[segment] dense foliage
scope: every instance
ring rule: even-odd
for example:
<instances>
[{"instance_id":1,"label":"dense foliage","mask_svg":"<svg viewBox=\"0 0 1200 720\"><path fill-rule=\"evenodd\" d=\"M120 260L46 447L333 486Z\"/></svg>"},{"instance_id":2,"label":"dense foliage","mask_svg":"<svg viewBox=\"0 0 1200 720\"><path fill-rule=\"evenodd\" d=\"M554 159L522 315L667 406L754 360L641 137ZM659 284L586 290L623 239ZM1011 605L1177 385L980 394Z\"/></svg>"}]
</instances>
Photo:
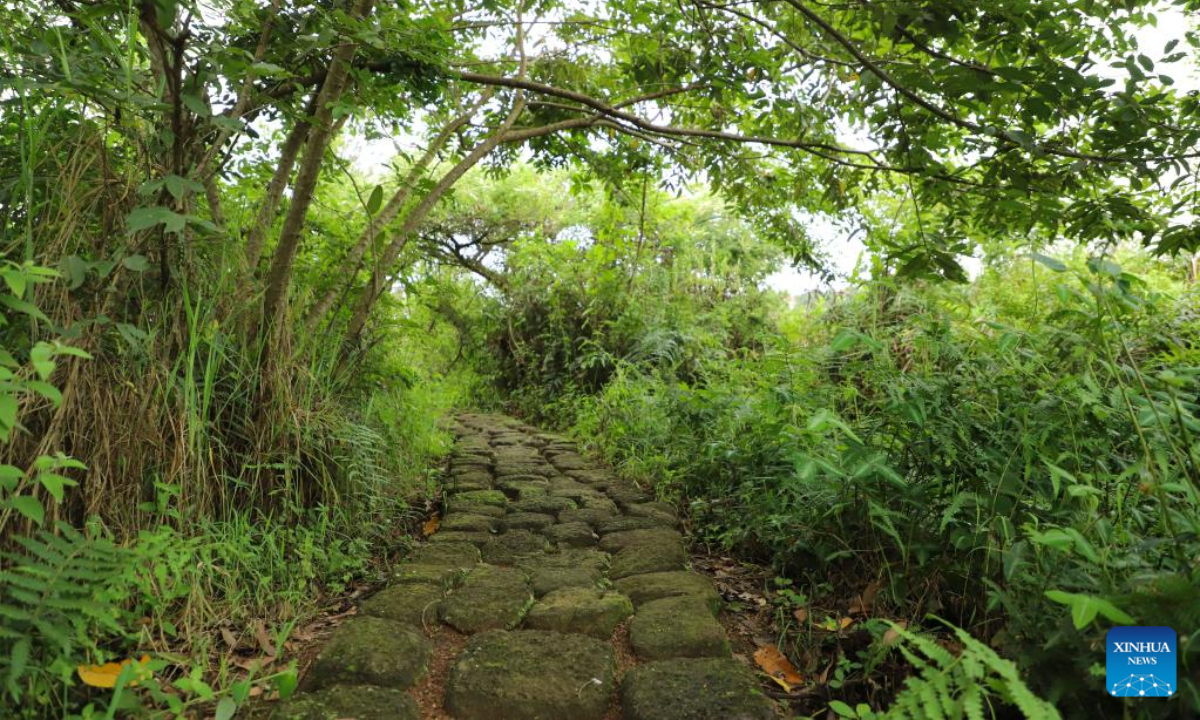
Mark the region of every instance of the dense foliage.
<instances>
[{"instance_id":1,"label":"dense foliage","mask_svg":"<svg viewBox=\"0 0 1200 720\"><path fill-rule=\"evenodd\" d=\"M1167 16L1191 21L1196 1L818 3L804 0L539 2L215 0L19 0L0 8L0 669L0 715L74 717L233 712L266 686L286 694L296 679L281 638L402 551L445 441L436 421L454 405L501 403L577 434L618 468L686 506L697 539L775 568L782 633L797 660L827 652L789 610L880 582L890 618L906 621L907 681L878 621L863 648L834 649L841 709L863 716L934 693L971 717L978 700L1045 710L1043 699L1083 717L1103 715L1090 648L1112 623L1170 623L1181 630L1183 675L1197 667L1198 518L1196 218L1200 101L1182 85L1200 36L1183 27L1160 47L1143 47L1136 32ZM861 240L867 252L847 291L787 299L765 281L794 262L830 274L816 227ZM112 691L82 682L79 666L134 659L120 670ZM921 633L960 638L960 668ZM229 664L234 647L261 648L257 666ZM1200 702L1194 678L1168 712ZM391 139L390 165L363 167ZM972 279L963 259L973 253L985 267Z\"/></svg>"}]
</instances>

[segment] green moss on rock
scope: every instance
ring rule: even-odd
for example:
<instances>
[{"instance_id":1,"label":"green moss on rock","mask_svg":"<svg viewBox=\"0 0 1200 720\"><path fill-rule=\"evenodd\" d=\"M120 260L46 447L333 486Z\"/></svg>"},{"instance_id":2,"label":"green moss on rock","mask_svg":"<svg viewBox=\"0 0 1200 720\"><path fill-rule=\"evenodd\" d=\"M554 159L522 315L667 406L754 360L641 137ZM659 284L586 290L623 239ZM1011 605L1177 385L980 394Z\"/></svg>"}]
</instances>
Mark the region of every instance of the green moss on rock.
<instances>
[{"instance_id":1,"label":"green moss on rock","mask_svg":"<svg viewBox=\"0 0 1200 720\"><path fill-rule=\"evenodd\" d=\"M280 704L271 716L272 720L419 720L420 714L416 701L404 690L364 685L339 685L315 692L298 694Z\"/></svg>"},{"instance_id":2,"label":"green moss on rock","mask_svg":"<svg viewBox=\"0 0 1200 720\"><path fill-rule=\"evenodd\" d=\"M489 542L492 537L492 533L485 531L454 531L448 530L438 532L429 537L429 543L433 545L450 544L456 545L463 544L471 544L477 546L481 546Z\"/></svg>"},{"instance_id":3,"label":"green moss on rock","mask_svg":"<svg viewBox=\"0 0 1200 720\"><path fill-rule=\"evenodd\" d=\"M441 584L428 584L414 583L393 586L380 591L363 602L360 609L362 615L387 619L418 627L424 627L436 624L439 616L439 606L445 591Z\"/></svg>"},{"instance_id":4,"label":"green moss on rock","mask_svg":"<svg viewBox=\"0 0 1200 720\"><path fill-rule=\"evenodd\" d=\"M564 510L577 508L576 502L567 498L545 496L547 497L534 497L521 499L513 503L509 509L514 512L530 512L556 515Z\"/></svg>"},{"instance_id":5,"label":"green moss on rock","mask_svg":"<svg viewBox=\"0 0 1200 720\"><path fill-rule=\"evenodd\" d=\"M613 555L609 571L609 578L615 580L635 575L683 569L688 558L681 542L675 541L662 542L651 539L629 544Z\"/></svg>"},{"instance_id":6,"label":"green moss on rock","mask_svg":"<svg viewBox=\"0 0 1200 720\"><path fill-rule=\"evenodd\" d=\"M602 639L609 638L618 625L635 611L631 601L620 593L592 588L570 588L556 590L546 595L532 607L526 617L526 625L531 628L566 633L579 633Z\"/></svg>"},{"instance_id":7,"label":"green moss on rock","mask_svg":"<svg viewBox=\"0 0 1200 720\"><path fill-rule=\"evenodd\" d=\"M614 684L615 657L609 644L586 636L533 630L488 632L472 638L451 671L446 694L446 708L458 720L601 720L607 711Z\"/></svg>"},{"instance_id":8,"label":"green moss on rock","mask_svg":"<svg viewBox=\"0 0 1200 720\"><path fill-rule=\"evenodd\" d=\"M499 523L501 519L489 516L455 512L448 515L442 519L439 529L442 532L454 531L469 532L492 532Z\"/></svg>"},{"instance_id":9,"label":"green moss on rock","mask_svg":"<svg viewBox=\"0 0 1200 720\"><path fill-rule=\"evenodd\" d=\"M530 531L541 530L555 523L555 517L549 514L537 513L527 513L519 512L509 514L503 519L503 523L506 529L510 531L515 530L528 530Z\"/></svg>"},{"instance_id":10,"label":"green moss on rock","mask_svg":"<svg viewBox=\"0 0 1200 720\"><path fill-rule=\"evenodd\" d=\"M709 580L697 574L684 571L673 571L630 576L614 581L614 587L631 599L636 607L655 600L686 595L699 597L715 616L719 612L721 603L719 595Z\"/></svg>"},{"instance_id":11,"label":"green moss on rock","mask_svg":"<svg viewBox=\"0 0 1200 720\"><path fill-rule=\"evenodd\" d=\"M456 543L445 542L434 545L427 545L420 547L414 551L411 557L411 561L417 564L434 565L447 565L459 567L472 567L480 561L480 553L478 547L470 543Z\"/></svg>"},{"instance_id":12,"label":"green moss on rock","mask_svg":"<svg viewBox=\"0 0 1200 720\"><path fill-rule=\"evenodd\" d=\"M771 703L761 691L753 675L745 665L733 659L713 658L688 658L645 663L634 668L622 679L620 697L626 720L772 720L775 716Z\"/></svg>"},{"instance_id":13,"label":"green moss on rock","mask_svg":"<svg viewBox=\"0 0 1200 720\"><path fill-rule=\"evenodd\" d=\"M558 520L563 523L570 523L581 522L593 529L612 519L613 515L609 510L594 508L581 508L562 511L558 516Z\"/></svg>"},{"instance_id":14,"label":"green moss on rock","mask_svg":"<svg viewBox=\"0 0 1200 720\"><path fill-rule=\"evenodd\" d=\"M647 602L640 606L630 626L630 642L638 658L644 660L658 660L683 657L729 657L731 653L729 643L723 628L713 615L703 599L696 596L681 596Z\"/></svg>"},{"instance_id":15,"label":"green moss on rock","mask_svg":"<svg viewBox=\"0 0 1200 720\"><path fill-rule=\"evenodd\" d=\"M600 542L601 549L615 553L629 546L646 544L659 545L669 545L682 548L684 544L683 536L677 531L661 527L647 529L637 529L611 533L604 535Z\"/></svg>"},{"instance_id":16,"label":"green moss on rock","mask_svg":"<svg viewBox=\"0 0 1200 720\"><path fill-rule=\"evenodd\" d=\"M544 533L551 542L560 547L567 548L581 548L593 546L597 543L597 538L590 526L582 522L566 522L546 528Z\"/></svg>"},{"instance_id":17,"label":"green moss on rock","mask_svg":"<svg viewBox=\"0 0 1200 720\"><path fill-rule=\"evenodd\" d=\"M597 527L597 532L603 536L620 532L649 529L670 529L669 525L651 518L624 516L617 516Z\"/></svg>"},{"instance_id":18,"label":"green moss on rock","mask_svg":"<svg viewBox=\"0 0 1200 720\"><path fill-rule=\"evenodd\" d=\"M466 578L460 587L450 592L441 604L441 619L463 633L474 633L513 626L519 621L533 599L524 572L513 568L479 565Z\"/></svg>"},{"instance_id":19,"label":"green moss on rock","mask_svg":"<svg viewBox=\"0 0 1200 720\"><path fill-rule=\"evenodd\" d=\"M431 650L430 643L425 637L405 624L376 617L359 616L348 620L337 629L321 652L305 679L306 687L316 690L341 684L368 685L392 688L406 688L411 686L425 673Z\"/></svg>"},{"instance_id":20,"label":"green moss on rock","mask_svg":"<svg viewBox=\"0 0 1200 720\"><path fill-rule=\"evenodd\" d=\"M517 529L508 531L500 535L494 536L491 541L482 547L482 557L485 562L495 565L514 565L519 558L537 553L545 552L547 545L546 539L539 534L526 530Z\"/></svg>"}]
</instances>

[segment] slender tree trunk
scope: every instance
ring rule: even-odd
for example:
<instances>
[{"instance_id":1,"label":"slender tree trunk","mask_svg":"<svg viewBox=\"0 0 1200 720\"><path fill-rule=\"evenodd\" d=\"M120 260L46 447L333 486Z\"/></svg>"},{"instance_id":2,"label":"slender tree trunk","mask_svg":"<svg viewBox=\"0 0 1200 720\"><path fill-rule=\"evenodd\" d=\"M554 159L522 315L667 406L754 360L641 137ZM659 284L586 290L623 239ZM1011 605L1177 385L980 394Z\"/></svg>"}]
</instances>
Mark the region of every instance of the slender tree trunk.
<instances>
[{"instance_id":1,"label":"slender tree trunk","mask_svg":"<svg viewBox=\"0 0 1200 720\"><path fill-rule=\"evenodd\" d=\"M505 140L505 136L524 108L524 98L518 96L512 109L500 128L479 144L465 157L449 171L407 216L373 270L369 281L358 300L346 334L347 344L356 341L364 328L375 303L385 288L389 269L396 261L412 235L446 192L469 170Z\"/></svg>"},{"instance_id":2,"label":"slender tree trunk","mask_svg":"<svg viewBox=\"0 0 1200 720\"><path fill-rule=\"evenodd\" d=\"M396 218L408 201L417 183L437 154L453 135L467 123L492 94L487 92L478 102L474 103L464 112L451 120L435 138L422 156L410 170L393 196L377 215L371 218L354 246L350 249L342 266L352 281L367 251L373 244L380 230ZM324 295L309 309L305 323L308 331L312 332L335 304L342 288L338 283L332 283Z\"/></svg>"},{"instance_id":3,"label":"slender tree trunk","mask_svg":"<svg viewBox=\"0 0 1200 720\"><path fill-rule=\"evenodd\" d=\"M291 277L305 219L315 191L325 151L333 134L332 110L335 103L339 100L346 85L350 63L356 50L356 44L345 41L334 53L325 81L318 95L317 104L301 164L298 171L291 202L281 230L279 241L266 279L261 320L261 327L270 329L284 310ZM352 19L357 20L367 17L371 11L374 0L356 0L350 15Z\"/></svg>"},{"instance_id":4,"label":"slender tree trunk","mask_svg":"<svg viewBox=\"0 0 1200 720\"><path fill-rule=\"evenodd\" d=\"M297 157L307 138L311 128L310 120L316 110L319 91L307 103L304 116L296 121L284 141L275 171L268 185L247 236L244 259L245 264L243 273L244 281L248 284L259 264L265 244L266 235L282 201L283 195L291 180Z\"/></svg>"}]
</instances>

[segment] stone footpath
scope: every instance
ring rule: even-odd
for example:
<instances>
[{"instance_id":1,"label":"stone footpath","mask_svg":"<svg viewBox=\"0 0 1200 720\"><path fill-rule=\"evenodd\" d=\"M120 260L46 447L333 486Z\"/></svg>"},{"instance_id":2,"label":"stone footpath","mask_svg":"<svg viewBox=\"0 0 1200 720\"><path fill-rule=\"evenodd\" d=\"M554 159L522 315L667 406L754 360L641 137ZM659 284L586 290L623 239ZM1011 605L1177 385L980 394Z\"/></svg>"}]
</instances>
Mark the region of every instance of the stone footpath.
<instances>
[{"instance_id":1,"label":"stone footpath","mask_svg":"<svg viewBox=\"0 0 1200 720\"><path fill-rule=\"evenodd\" d=\"M502 416L462 415L453 428L459 440L451 456L441 528L402 565L389 586L363 603L358 616L340 625L303 680L302 692L276 710L276 720L411 720L422 716L412 690L428 669L435 649L430 639L440 622L469 637L462 652L452 659L436 716L470 720L771 720L775 714L748 667L733 659L724 630L715 618L721 600L708 579L685 569L688 557L673 509L634 486L587 462L572 443ZM617 664L625 626L634 659Z\"/></svg>"}]
</instances>

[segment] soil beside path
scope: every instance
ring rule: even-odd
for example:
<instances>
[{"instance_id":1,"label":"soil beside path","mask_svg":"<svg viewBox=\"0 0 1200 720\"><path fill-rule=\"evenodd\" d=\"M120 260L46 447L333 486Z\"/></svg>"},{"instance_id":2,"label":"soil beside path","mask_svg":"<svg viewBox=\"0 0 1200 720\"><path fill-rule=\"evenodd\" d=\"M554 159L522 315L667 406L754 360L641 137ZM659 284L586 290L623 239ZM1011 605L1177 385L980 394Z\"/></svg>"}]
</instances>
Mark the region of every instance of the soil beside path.
<instances>
[{"instance_id":1,"label":"soil beside path","mask_svg":"<svg viewBox=\"0 0 1200 720\"><path fill-rule=\"evenodd\" d=\"M502 416L470 414L458 417L453 428L458 440L450 458L440 529L397 570L387 587L363 603L358 616L339 626L301 683L301 692L275 710L276 720L411 720L437 718L470 720L771 720L777 716L748 667L731 657L730 644L718 620L721 600L708 578L687 569L688 554L672 508L582 457L573 443Z\"/></svg>"}]
</instances>

